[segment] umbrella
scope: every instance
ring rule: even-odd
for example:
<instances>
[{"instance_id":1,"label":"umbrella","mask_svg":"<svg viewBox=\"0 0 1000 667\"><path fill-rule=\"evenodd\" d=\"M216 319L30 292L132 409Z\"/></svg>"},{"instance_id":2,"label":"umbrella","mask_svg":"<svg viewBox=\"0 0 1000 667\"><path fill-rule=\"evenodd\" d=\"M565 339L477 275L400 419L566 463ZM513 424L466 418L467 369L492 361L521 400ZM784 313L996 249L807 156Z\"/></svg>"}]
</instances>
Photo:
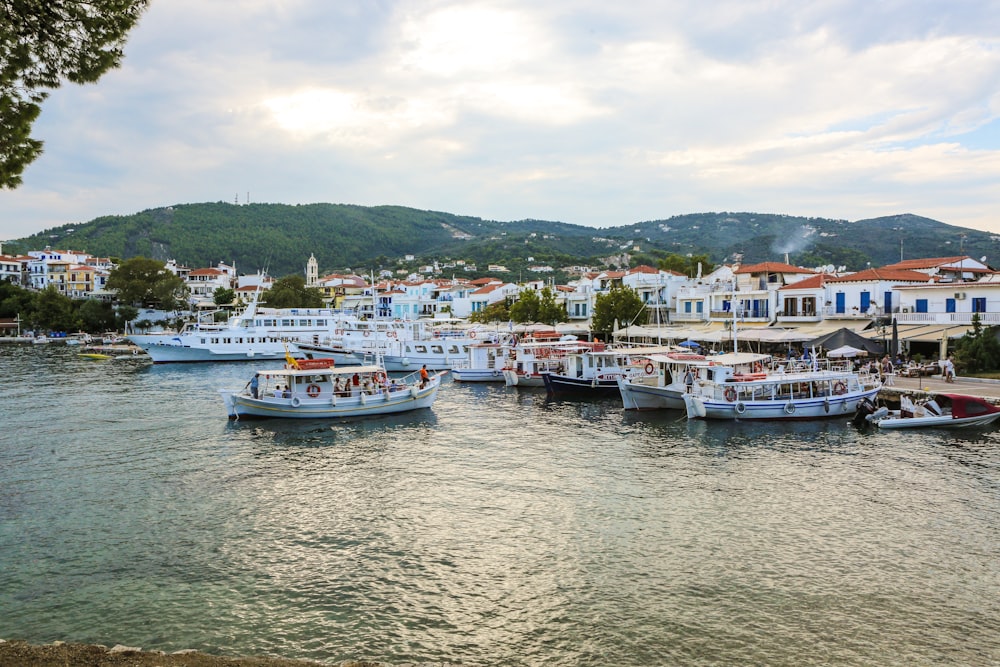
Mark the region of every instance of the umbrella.
<instances>
[{"instance_id":1,"label":"umbrella","mask_svg":"<svg viewBox=\"0 0 1000 667\"><path fill-rule=\"evenodd\" d=\"M699 343L691 339L678 343L679 347L680 346L691 348L701 347Z\"/></svg>"},{"instance_id":2,"label":"umbrella","mask_svg":"<svg viewBox=\"0 0 1000 667\"><path fill-rule=\"evenodd\" d=\"M866 350L856 348L848 345L844 345L827 352L827 357L835 357L852 358L859 355L864 356L868 354Z\"/></svg>"},{"instance_id":3,"label":"umbrella","mask_svg":"<svg viewBox=\"0 0 1000 667\"><path fill-rule=\"evenodd\" d=\"M898 327L896 318L894 317L892 320L892 330L891 347L888 352L892 355L899 355L899 346Z\"/></svg>"}]
</instances>

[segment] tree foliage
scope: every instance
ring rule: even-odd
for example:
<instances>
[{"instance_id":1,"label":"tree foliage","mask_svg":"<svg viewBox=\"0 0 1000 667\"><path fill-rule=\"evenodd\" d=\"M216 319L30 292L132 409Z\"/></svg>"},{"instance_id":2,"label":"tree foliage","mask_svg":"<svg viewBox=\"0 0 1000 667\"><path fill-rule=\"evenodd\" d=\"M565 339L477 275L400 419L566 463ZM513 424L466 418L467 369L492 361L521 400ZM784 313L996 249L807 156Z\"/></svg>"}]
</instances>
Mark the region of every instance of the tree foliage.
<instances>
[{"instance_id":1,"label":"tree foliage","mask_svg":"<svg viewBox=\"0 0 1000 667\"><path fill-rule=\"evenodd\" d=\"M116 291L120 302L141 307L148 306L155 306L164 310L174 310L179 307L188 291L183 279L167 270L163 262L141 256L124 261L110 273L107 283L107 289Z\"/></svg>"},{"instance_id":2,"label":"tree foliage","mask_svg":"<svg viewBox=\"0 0 1000 667\"><path fill-rule=\"evenodd\" d=\"M277 308L319 308L324 306L322 293L316 288L306 287L305 278L301 275L293 274L277 280L265 294L264 299L268 307Z\"/></svg>"},{"instance_id":3,"label":"tree foliage","mask_svg":"<svg viewBox=\"0 0 1000 667\"><path fill-rule=\"evenodd\" d=\"M510 300L506 299L489 305L479 311L470 314L467 319L471 322L484 324L502 322L507 322L511 320L510 308L512 307Z\"/></svg>"},{"instance_id":4,"label":"tree foliage","mask_svg":"<svg viewBox=\"0 0 1000 667\"><path fill-rule=\"evenodd\" d=\"M636 291L628 287L614 284L607 293L597 294L593 312L591 329L593 333L603 336L606 340L610 338L616 322L621 326L635 323L646 324L646 307Z\"/></svg>"},{"instance_id":5,"label":"tree foliage","mask_svg":"<svg viewBox=\"0 0 1000 667\"><path fill-rule=\"evenodd\" d=\"M965 373L975 373L1000 370L1000 342L998 338L1000 334L1000 327L983 327L977 313L973 313L973 330L967 333L957 341L954 347L955 362Z\"/></svg>"},{"instance_id":6,"label":"tree foliage","mask_svg":"<svg viewBox=\"0 0 1000 667\"><path fill-rule=\"evenodd\" d=\"M703 276L715 269L715 264L710 260L708 254L701 254L689 256L671 253L657 262L657 268L664 271L675 271L690 277L694 277L698 275L699 265Z\"/></svg>"},{"instance_id":7,"label":"tree foliage","mask_svg":"<svg viewBox=\"0 0 1000 667\"><path fill-rule=\"evenodd\" d=\"M541 292L528 288L521 291L518 300L510 306L509 313L511 320L518 323L538 322L543 323L552 323L569 321L565 306L556 303L555 295L550 287L544 287Z\"/></svg>"},{"instance_id":8,"label":"tree foliage","mask_svg":"<svg viewBox=\"0 0 1000 667\"><path fill-rule=\"evenodd\" d=\"M233 304L236 297L235 290L222 287L218 287L213 294L213 301L215 305L224 306Z\"/></svg>"},{"instance_id":9,"label":"tree foliage","mask_svg":"<svg viewBox=\"0 0 1000 667\"><path fill-rule=\"evenodd\" d=\"M123 55L122 48L129 30L133 27L148 4L148 0L95 0L91 3L68 0L0 0L0 186L11 189L20 185L22 171L42 153L42 142L31 136L32 127L50 90L58 88L63 80L79 84L95 82L108 70L120 65Z\"/></svg>"}]
</instances>

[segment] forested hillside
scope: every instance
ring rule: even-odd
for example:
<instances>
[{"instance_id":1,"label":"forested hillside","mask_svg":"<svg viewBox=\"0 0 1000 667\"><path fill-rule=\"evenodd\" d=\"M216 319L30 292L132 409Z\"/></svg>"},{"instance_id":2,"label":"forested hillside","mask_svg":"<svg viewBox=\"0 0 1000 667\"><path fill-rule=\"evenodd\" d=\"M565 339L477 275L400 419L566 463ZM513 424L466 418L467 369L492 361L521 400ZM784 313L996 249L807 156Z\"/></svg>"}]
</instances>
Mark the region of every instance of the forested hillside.
<instances>
[{"instance_id":1,"label":"forested hillside","mask_svg":"<svg viewBox=\"0 0 1000 667\"><path fill-rule=\"evenodd\" d=\"M322 272L352 270L360 272L463 260L478 266L477 276L486 272L487 264L502 264L522 278L533 277L528 268L542 264L557 268L574 265L613 266L652 264L669 254L707 254L715 264L741 258L743 262L784 261L786 252L791 263L811 267L831 264L857 270L910 258L967 254L975 257L1000 258L1000 237L907 214L854 222L758 213L701 213L601 229L559 222L532 220L504 222L394 206L365 207L340 204L285 205L281 204L238 205L219 202L181 205L147 210L133 215L101 217L84 224L65 225L3 245L6 252L22 252L47 246L121 258L144 256L162 260L172 259L191 267L212 266L219 262L234 263L241 274L264 269L277 276L301 272L310 254L315 254ZM414 255L414 262L402 262L405 255Z\"/></svg>"}]
</instances>

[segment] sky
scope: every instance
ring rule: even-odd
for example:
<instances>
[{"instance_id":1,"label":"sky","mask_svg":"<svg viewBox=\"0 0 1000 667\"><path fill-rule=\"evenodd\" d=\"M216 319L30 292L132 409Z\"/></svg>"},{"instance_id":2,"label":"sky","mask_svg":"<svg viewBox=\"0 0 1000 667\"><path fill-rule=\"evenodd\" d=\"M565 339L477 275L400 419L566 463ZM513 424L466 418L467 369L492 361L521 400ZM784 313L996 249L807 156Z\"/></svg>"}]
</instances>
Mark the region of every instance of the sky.
<instances>
[{"instance_id":1,"label":"sky","mask_svg":"<svg viewBox=\"0 0 1000 667\"><path fill-rule=\"evenodd\" d=\"M46 147L16 190L0 190L0 240L18 238L56 226L176 204L204 202L399 205L502 221L534 218L605 228L707 211L748 211L853 220L911 212L957 226L1000 232L1000 4L994 0L715 0L711 2L572 0L154 0L126 43L124 65L90 86L65 85L47 99L33 133Z\"/></svg>"}]
</instances>

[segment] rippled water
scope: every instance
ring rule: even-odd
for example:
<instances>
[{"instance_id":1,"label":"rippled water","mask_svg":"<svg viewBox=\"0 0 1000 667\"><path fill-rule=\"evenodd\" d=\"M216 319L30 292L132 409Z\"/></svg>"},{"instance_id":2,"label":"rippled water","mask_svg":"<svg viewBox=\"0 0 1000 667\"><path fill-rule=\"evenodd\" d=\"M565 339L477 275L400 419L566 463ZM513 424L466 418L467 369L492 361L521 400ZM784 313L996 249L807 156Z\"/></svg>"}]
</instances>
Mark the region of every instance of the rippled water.
<instances>
[{"instance_id":1,"label":"rippled water","mask_svg":"<svg viewBox=\"0 0 1000 667\"><path fill-rule=\"evenodd\" d=\"M679 412L625 414L619 401L546 401L543 393L448 383L432 410L352 423L228 422L216 388L243 386L252 366L241 364L154 366L132 360L84 361L71 348L0 346L3 427L0 431L0 637L124 644L168 651L189 648L232 655L275 655L335 662L346 659L503 665L809 665L984 665L1000 663L1000 438L996 432L860 434L844 423L784 424L688 423Z\"/></svg>"}]
</instances>

